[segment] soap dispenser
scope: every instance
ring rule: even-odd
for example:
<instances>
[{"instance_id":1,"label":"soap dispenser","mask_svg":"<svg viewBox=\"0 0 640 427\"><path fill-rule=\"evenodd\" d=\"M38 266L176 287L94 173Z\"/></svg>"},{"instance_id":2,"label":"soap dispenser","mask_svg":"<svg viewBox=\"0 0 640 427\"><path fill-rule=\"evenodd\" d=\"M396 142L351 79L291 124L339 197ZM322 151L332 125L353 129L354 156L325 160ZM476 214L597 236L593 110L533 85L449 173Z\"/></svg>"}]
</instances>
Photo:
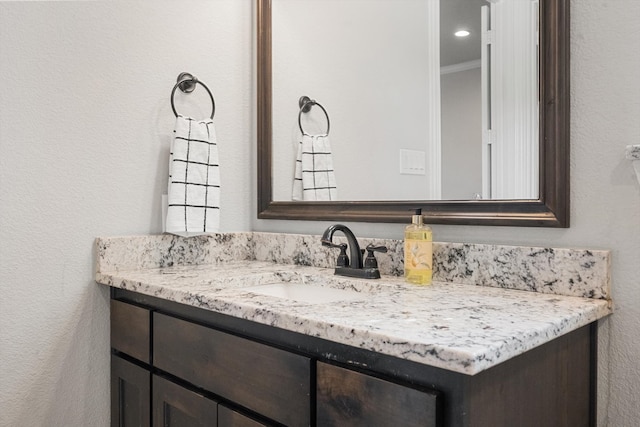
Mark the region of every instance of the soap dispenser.
<instances>
[{"instance_id":1,"label":"soap dispenser","mask_svg":"<svg viewBox=\"0 0 640 427\"><path fill-rule=\"evenodd\" d=\"M404 255L404 276L406 281L415 284L431 284L432 278L432 231L430 227L423 224L423 219L421 209L416 209L412 218L412 224L405 228Z\"/></svg>"}]
</instances>

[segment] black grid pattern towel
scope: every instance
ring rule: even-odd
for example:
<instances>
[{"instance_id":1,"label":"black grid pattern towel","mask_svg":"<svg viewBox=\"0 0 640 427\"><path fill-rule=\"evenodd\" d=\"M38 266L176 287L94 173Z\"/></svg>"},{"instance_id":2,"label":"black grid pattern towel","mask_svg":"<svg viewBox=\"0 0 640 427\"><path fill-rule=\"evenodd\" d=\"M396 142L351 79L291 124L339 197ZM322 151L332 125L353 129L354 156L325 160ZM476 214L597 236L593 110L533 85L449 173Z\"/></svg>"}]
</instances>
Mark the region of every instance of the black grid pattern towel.
<instances>
[{"instance_id":1,"label":"black grid pattern towel","mask_svg":"<svg viewBox=\"0 0 640 427\"><path fill-rule=\"evenodd\" d=\"M167 215L166 220L166 232L184 235L214 232L219 232L220 214L220 180L218 150L214 126L212 120L196 120L181 116L177 116L170 156Z\"/></svg>"},{"instance_id":2,"label":"black grid pattern towel","mask_svg":"<svg viewBox=\"0 0 640 427\"><path fill-rule=\"evenodd\" d=\"M317 201L333 201L337 200L337 192L336 181L333 166L331 147L328 136L314 136L303 134L299 144L295 167L292 200Z\"/></svg>"}]
</instances>

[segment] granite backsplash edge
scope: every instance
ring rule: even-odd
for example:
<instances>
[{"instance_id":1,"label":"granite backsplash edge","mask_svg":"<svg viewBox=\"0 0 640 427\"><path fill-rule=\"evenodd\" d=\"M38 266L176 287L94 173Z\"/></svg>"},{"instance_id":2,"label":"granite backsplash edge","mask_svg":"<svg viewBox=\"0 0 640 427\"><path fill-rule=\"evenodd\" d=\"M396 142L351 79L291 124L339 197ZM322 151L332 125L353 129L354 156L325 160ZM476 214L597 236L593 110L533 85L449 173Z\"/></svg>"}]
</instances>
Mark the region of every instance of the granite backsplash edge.
<instances>
[{"instance_id":1,"label":"granite backsplash edge","mask_svg":"<svg viewBox=\"0 0 640 427\"><path fill-rule=\"evenodd\" d=\"M610 251L569 248L553 248L438 242L434 242L434 280L560 295L610 300ZM182 265L213 264L238 260L251 260L329 268L335 267L336 251L322 246L320 242L320 236L261 232L236 232L193 237L181 237L168 234L139 236L103 237L96 238L96 271L100 272L168 267ZM376 254L382 275L402 276L403 272L403 241L393 239L358 238L362 248L369 244L388 246L388 252Z\"/></svg>"}]
</instances>

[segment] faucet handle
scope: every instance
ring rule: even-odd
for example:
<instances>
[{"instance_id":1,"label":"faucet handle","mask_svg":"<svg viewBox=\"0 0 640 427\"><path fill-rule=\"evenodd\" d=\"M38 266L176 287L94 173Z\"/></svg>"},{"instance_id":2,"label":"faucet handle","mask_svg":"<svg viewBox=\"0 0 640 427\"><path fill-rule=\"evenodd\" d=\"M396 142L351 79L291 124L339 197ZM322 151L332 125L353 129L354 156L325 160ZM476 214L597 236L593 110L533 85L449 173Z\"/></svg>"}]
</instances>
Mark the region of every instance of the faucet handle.
<instances>
[{"instance_id":1,"label":"faucet handle","mask_svg":"<svg viewBox=\"0 0 640 427\"><path fill-rule=\"evenodd\" d=\"M349 266L349 259L346 253L346 250L348 246L346 243L336 244L328 240L323 239L321 242L323 246L334 248L340 248L340 253L337 258L336 265L338 267L345 267Z\"/></svg>"},{"instance_id":2,"label":"faucet handle","mask_svg":"<svg viewBox=\"0 0 640 427\"><path fill-rule=\"evenodd\" d=\"M377 261L375 257L374 252L379 252L386 253L388 249L386 246L374 246L373 244L369 244L366 248L367 252L367 256L364 262L364 268L378 268Z\"/></svg>"}]
</instances>

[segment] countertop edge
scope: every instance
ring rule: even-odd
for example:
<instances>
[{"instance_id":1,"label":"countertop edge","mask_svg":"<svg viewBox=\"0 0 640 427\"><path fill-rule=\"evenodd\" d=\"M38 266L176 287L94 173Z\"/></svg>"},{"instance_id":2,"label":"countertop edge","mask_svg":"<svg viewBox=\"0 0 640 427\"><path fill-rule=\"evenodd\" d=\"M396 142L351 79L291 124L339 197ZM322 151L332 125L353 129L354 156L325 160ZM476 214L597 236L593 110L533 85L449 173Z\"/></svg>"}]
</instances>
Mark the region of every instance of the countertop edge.
<instances>
[{"instance_id":1,"label":"countertop edge","mask_svg":"<svg viewBox=\"0 0 640 427\"><path fill-rule=\"evenodd\" d=\"M232 295L209 296L180 290L171 290L164 286L129 278L127 271L113 271L109 272L97 272L95 278L97 283L116 288L128 290L178 303L200 308L287 330L408 360L419 363L468 375L474 375L481 372L563 335L600 319L612 313L611 301L572 297L546 296L560 298L577 298L585 301L580 313L559 320L559 325L551 324L537 326L524 335L503 339L491 347L475 348L471 345L466 349L397 339L384 332L354 328L348 328L318 319L308 318L301 322L301 317L282 307L274 306L275 308L247 301L235 301ZM476 290L473 285L461 285L469 287L470 296L474 294Z\"/></svg>"}]
</instances>

